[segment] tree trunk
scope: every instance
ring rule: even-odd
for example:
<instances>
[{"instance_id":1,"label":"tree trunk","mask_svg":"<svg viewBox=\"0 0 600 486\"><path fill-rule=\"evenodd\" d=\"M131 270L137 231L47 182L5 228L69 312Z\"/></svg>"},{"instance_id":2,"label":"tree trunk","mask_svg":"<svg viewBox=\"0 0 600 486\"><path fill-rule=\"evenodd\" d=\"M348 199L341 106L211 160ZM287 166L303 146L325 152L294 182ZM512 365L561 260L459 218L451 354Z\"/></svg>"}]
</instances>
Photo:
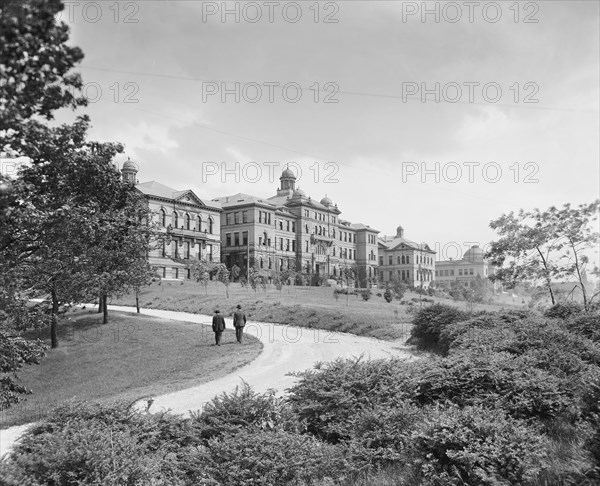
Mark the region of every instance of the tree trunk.
<instances>
[{"instance_id":1,"label":"tree trunk","mask_svg":"<svg viewBox=\"0 0 600 486\"><path fill-rule=\"evenodd\" d=\"M102 300L102 296L100 295L98 299L98 309L97 313L101 313L103 308Z\"/></svg>"},{"instance_id":2,"label":"tree trunk","mask_svg":"<svg viewBox=\"0 0 600 486\"><path fill-rule=\"evenodd\" d=\"M583 282L578 256L573 241L569 240L574 254L575 260L575 267L577 271L577 275L583 298L585 312L589 310L589 308L585 286Z\"/></svg>"},{"instance_id":3,"label":"tree trunk","mask_svg":"<svg viewBox=\"0 0 600 486\"><path fill-rule=\"evenodd\" d=\"M57 334L58 318L58 313L59 305L57 296L54 288L51 292L52 298L52 316L50 333L51 335L51 348L54 349L58 347L58 338Z\"/></svg>"},{"instance_id":4,"label":"tree trunk","mask_svg":"<svg viewBox=\"0 0 600 486\"><path fill-rule=\"evenodd\" d=\"M102 299L103 315L103 324L107 324L108 322L108 316L107 299L107 295L103 295Z\"/></svg>"},{"instance_id":5,"label":"tree trunk","mask_svg":"<svg viewBox=\"0 0 600 486\"><path fill-rule=\"evenodd\" d=\"M549 274L548 265L541 251L537 246L536 249L541 257L546 274L545 273L546 283L550 294L552 305L556 304L555 298L552 290L550 277Z\"/></svg>"},{"instance_id":6,"label":"tree trunk","mask_svg":"<svg viewBox=\"0 0 600 486\"><path fill-rule=\"evenodd\" d=\"M136 288L136 309L138 314L140 314L139 296L139 290L140 289Z\"/></svg>"}]
</instances>

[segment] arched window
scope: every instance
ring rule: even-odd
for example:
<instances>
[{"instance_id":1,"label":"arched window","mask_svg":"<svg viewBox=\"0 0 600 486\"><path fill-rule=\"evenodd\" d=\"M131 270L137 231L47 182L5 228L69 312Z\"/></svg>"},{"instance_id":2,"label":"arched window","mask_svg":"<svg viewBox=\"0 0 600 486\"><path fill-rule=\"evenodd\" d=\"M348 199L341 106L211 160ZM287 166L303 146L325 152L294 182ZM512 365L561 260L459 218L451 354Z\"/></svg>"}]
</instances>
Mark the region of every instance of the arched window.
<instances>
[{"instance_id":1,"label":"arched window","mask_svg":"<svg viewBox=\"0 0 600 486\"><path fill-rule=\"evenodd\" d=\"M192 229L191 228L191 220L190 215L186 213L185 216L185 228L188 230Z\"/></svg>"},{"instance_id":2,"label":"arched window","mask_svg":"<svg viewBox=\"0 0 600 486\"><path fill-rule=\"evenodd\" d=\"M406 256L406 263L409 264L410 264L410 257L408 256Z\"/></svg>"},{"instance_id":3,"label":"arched window","mask_svg":"<svg viewBox=\"0 0 600 486\"><path fill-rule=\"evenodd\" d=\"M209 229L208 227L208 231L211 235L213 232L213 221L212 217L209 217L208 221Z\"/></svg>"},{"instance_id":4,"label":"arched window","mask_svg":"<svg viewBox=\"0 0 600 486\"><path fill-rule=\"evenodd\" d=\"M160 211L159 217L160 219L160 224L164 227L168 226L167 225L167 217L166 212L165 210L161 208Z\"/></svg>"},{"instance_id":5,"label":"arched window","mask_svg":"<svg viewBox=\"0 0 600 486\"><path fill-rule=\"evenodd\" d=\"M264 265L262 256L260 259L260 268L262 269Z\"/></svg>"},{"instance_id":6,"label":"arched window","mask_svg":"<svg viewBox=\"0 0 600 486\"><path fill-rule=\"evenodd\" d=\"M197 218L197 229L198 231L202 231L202 219L201 215L198 215Z\"/></svg>"},{"instance_id":7,"label":"arched window","mask_svg":"<svg viewBox=\"0 0 600 486\"><path fill-rule=\"evenodd\" d=\"M178 216L177 212L174 211L172 214L172 224L173 228L178 228Z\"/></svg>"}]
</instances>

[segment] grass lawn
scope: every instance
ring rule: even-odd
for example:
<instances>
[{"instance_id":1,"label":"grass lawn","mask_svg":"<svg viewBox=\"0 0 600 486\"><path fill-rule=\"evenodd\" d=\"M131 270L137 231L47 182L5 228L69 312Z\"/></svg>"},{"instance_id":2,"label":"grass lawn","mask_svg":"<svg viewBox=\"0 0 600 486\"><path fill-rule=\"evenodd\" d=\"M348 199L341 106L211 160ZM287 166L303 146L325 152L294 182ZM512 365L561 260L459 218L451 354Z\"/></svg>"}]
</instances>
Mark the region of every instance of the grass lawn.
<instances>
[{"instance_id":1,"label":"grass lawn","mask_svg":"<svg viewBox=\"0 0 600 486\"><path fill-rule=\"evenodd\" d=\"M206 288L195 281L161 281L143 289L140 298L141 307L181 311L193 313L212 314L216 307L227 317L234 311L237 304L241 304L249 319L261 322L273 322L302 327L317 328L341 332L345 332L387 340L405 340L410 335L411 311L419 307L419 295L412 292L406 292L403 301L412 302L412 305L401 305L397 299L388 304L378 293L383 294L383 289L372 289L372 298L368 301L364 301L361 296L352 295L348 296L341 295L335 300L332 287L317 287L285 286L281 292L272 287L266 291L243 288L238 284L231 284L229 290L230 298L226 297L224 284L211 281ZM135 305L134 295L127 295L110 303L122 305ZM455 303L450 300L433 297L435 301L459 306L464 308L466 303ZM477 305L477 310L498 310L501 306L495 305Z\"/></svg>"},{"instance_id":2,"label":"grass lawn","mask_svg":"<svg viewBox=\"0 0 600 486\"><path fill-rule=\"evenodd\" d=\"M172 321L134 314L110 312L108 324L102 326L101 315L89 310L76 310L68 313L59 325L59 348L50 351L40 365L28 366L18 373L22 384L33 390L33 395L26 395L26 400L0 413L0 428L41 419L51 409L62 402L129 400L133 401L146 396L161 394L194 386L228 374L251 361L261 352L262 344L252 336L246 336L243 347L236 344L234 331L230 328L224 333L221 347L213 346L214 335L210 327L192 323Z\"/></svg>"}]
</instances>

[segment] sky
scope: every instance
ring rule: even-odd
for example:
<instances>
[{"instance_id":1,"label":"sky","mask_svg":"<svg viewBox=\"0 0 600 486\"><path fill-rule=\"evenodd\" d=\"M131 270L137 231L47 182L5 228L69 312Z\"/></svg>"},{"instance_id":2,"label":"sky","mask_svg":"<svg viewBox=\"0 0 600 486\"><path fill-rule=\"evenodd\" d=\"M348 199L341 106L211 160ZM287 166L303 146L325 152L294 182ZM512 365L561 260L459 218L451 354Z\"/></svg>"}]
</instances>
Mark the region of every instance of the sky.
<instances>
[{"instance_id":1,"label":"sky","mask_svg":"<svg viewBox=\"0 0 600 486\"><path fill-rule=\"evenodd\" d=\"M456 258L472 244L486 245L497 236L488 223L511 211L591 202L600 196L599 1L482 2L318 1L279 2L111 1L69 2L60 19L71 27L71 44L81 47L86 56L79 67L92 103L81 111L92 118L91 139L122 142L127 147L117 164L129 157L139 165L139 182L155 180L179 190L191 189L205 200L241 192L263 197L274 196L282 169L288 164L298 175L297 185L315 200L327 196L337 203L343 219L368 224L388 236L401 224L408 239L427 243L438 252L438 259ZM74 113L60 113L64 119L74 118Z\"/></svg>"}]
</instances>

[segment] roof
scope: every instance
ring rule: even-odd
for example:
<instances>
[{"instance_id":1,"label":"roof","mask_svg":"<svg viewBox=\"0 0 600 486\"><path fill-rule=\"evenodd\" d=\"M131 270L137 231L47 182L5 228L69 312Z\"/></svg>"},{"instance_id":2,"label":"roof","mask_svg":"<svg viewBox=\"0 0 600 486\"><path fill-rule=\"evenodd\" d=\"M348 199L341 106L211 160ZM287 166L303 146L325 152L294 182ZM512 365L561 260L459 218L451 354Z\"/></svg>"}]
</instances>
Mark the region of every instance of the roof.
<instances>
[{"instance_id":1,"label":"roof","mask_svg":"<svg viewBox=\"0 0 600 486\"><path fill-rule=\"evenodd\" d=\"M181 200L184 196L188 195L199 205L214 209L221 209L221 205L212 201L206 199L202 199L199 197L190 189L179 191L155 181L148 182L142 183L136 185L136 189L137 189L144 194L157 197L174 200Z\"/></svg>"},{"instance_id":2,"label":"roof","mask_svg":"<svg viewBox=\"0 0 600 486\"><path fill-rule=\"evenodd\" d=\"M416 250L425 251L435 253L426 243L417 243L402 237L395 237L392 239L388 239L384 238L379 238L379 244L387 250L397 250L405 248Z\"/></svg>"},{"instance_id":3,"label":"roof","mask_svg":"<svg viewBox=\"0 0 600 486\"><path fill-rule=\"evenodd\" d=\"M252 204L260 204L272 206L276 206L272 202L263 198L258 197L243 193L238 193L233 195L220 197L213 199L214 202L218 202L222 208L226 208L235 206L239 205Z\"/></svg>"},{"instance_id":4,"label":"roof","mask_svg":"<svg viewBox=\"0 0 600 486\"><path fill-rule=\"evenodd\" d=\"M358 231L362 230L366 230L374 232L379 233L379 230L377 230L361 223L350 223L350 228Z\"/></svg>"}]
</instances>

